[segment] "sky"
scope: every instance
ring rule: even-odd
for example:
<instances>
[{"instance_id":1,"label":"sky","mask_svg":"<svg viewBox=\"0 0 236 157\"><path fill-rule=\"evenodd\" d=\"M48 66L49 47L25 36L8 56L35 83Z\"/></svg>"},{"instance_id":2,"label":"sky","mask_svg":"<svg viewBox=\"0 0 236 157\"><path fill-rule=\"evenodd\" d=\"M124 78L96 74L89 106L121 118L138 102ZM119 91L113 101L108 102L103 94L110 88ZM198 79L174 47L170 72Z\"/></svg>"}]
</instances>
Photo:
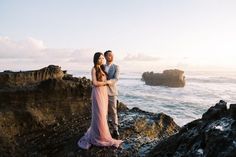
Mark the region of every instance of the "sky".
<instances>
[{"instance_id":1,"label":"sky","mask_svg":"<svg viewBox=\"0 0 236 157\"><path fill-rule=\"evenodd\" d=\"M140 71L138 72L149 71L160 72L166 69L180 69L186 71L236 71L236 0L118 0L88 0L84 1L80 0L0 0L0 71L7 70L30 70L42 68L52 64L61 66L63 70L68 70L89 71L93 65L93 56L95 52L103 52L107 50L112 50L115 58L114 62L119 65L122 71Z\"/></svg>"}]
</instances>

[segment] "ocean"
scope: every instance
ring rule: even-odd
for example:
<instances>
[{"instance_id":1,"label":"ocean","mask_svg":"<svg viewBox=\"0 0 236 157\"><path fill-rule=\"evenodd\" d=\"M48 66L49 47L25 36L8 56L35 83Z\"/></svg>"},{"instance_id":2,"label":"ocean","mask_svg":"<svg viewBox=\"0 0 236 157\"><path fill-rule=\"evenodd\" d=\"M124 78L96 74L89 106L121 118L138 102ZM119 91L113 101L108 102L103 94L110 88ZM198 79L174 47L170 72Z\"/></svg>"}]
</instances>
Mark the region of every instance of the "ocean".
<instances>
[{"instance_id":1,"label":"ocean","mask_svg":"<svg viewBox=\"0 0 236 157\"><path fill-rule=\"evenodd\" d=\"M125 104L130 108L137 107L143 110L158 113L162 112L172 117L178 125L182 126L196 119L201 118L202 114L207 111L208 107L215 105L219 100L223 100L227 102L227 106L232 103L236 103L236 73L230 72L185 72L186 83L185 87L181 88L173 88L162 86L153 86L145 85L145 82L141 81L142 72L128 73L121 73L120 78L118 82L119 94L118 99ZM71 74L76 77L82 77L84 76L91 79L90 72L67 71Z\"/></svg>"}]
</instances>

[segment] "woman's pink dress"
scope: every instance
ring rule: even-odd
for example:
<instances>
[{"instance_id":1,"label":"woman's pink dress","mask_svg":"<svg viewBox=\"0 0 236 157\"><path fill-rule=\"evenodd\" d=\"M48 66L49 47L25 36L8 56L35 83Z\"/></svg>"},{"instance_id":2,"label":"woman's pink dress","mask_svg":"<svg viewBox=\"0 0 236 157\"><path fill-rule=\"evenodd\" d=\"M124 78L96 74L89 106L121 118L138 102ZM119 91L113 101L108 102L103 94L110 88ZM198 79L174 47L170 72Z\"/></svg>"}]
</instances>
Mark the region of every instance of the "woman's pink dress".
<instances>
[{"instance_id":1,"label":"woman's pink dress","mask_svg":"<svg viewBox=\"0 0 236 157\"><path fill-rule=\"evenodd\" d=\"M108 107L108 99L107 86L101 86L97 87L93 86L92 91L92 117L91 124L89 128L85 134L78 142L78 146L84 149L89 149L91 145L102 146L114 146L118 148L119 146L123 141L121 140L117 140L112 138L110 133L107 121Z\"/></svg>"}]
</instances>

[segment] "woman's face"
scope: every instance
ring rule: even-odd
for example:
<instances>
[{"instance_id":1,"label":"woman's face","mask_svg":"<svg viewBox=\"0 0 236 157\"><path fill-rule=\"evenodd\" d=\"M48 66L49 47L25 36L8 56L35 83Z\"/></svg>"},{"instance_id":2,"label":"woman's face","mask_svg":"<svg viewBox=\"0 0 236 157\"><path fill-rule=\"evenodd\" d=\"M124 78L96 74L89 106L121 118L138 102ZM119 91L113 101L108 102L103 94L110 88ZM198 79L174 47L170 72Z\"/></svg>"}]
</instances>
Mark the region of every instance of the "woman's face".
<instances>
[{"instance_id":1,"label":"woman's face","mask_svg":"<svg viewBox=\"0 0 236 157\"><path fill-rule=\"evenodd\" d=\"M105 56L101 55L100 56L98 59L97 64L100 65L104 64L104 57Z\"/></svg>"}]
</instances>

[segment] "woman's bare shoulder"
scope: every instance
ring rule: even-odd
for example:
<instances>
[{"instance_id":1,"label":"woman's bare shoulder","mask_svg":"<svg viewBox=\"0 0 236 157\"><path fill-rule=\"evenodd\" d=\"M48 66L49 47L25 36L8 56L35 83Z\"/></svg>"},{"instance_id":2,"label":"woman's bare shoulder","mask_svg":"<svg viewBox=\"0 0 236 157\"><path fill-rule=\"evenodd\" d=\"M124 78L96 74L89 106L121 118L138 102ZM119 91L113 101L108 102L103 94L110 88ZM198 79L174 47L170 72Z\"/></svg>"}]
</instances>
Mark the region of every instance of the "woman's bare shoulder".
<instances>
[{"instance_id":1,"label":"woman's bare shoulder","mask_svg":"<svg viewBox=\"0 0 236 157\"><path fill-rule=\"evenodd\" d=\"M95 67L92 67L91 69L91 73L92 72L96 71Z\"/></svg>"}]
</instances>

